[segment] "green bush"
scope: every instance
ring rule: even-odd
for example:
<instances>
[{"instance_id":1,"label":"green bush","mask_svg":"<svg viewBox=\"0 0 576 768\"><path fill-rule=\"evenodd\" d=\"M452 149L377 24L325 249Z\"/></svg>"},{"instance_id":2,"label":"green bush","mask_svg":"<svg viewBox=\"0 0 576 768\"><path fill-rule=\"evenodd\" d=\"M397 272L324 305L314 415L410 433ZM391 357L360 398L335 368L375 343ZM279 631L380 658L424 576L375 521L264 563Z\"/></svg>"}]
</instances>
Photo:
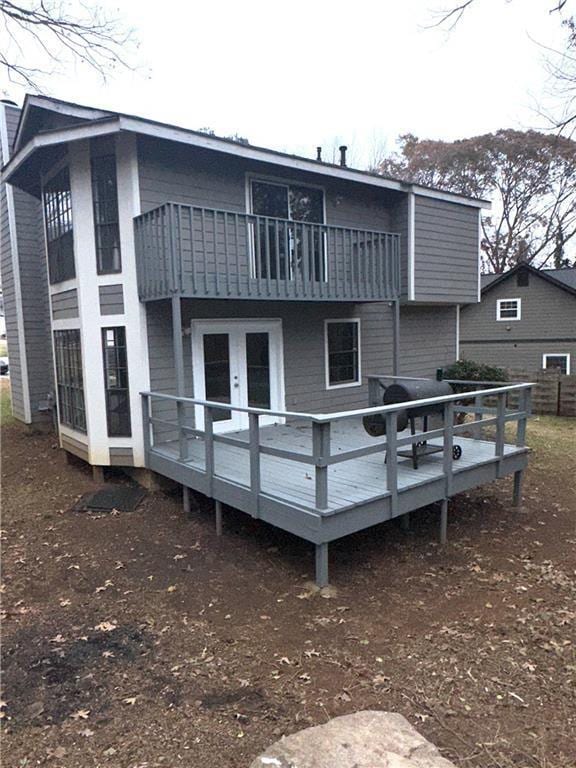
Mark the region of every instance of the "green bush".
<instances>
[{"instance_id":1,"label":"green bush","mask_svg":"<svg viewBox=\"0 0 576 768\"><path fill-rule=\"evenodd\" d=\"M443 378L448 379L476 381L505 382L509 380L505 370L497 367L479 363L469 360L460 360L443 370Z\"/></svg>"}]
</instances>

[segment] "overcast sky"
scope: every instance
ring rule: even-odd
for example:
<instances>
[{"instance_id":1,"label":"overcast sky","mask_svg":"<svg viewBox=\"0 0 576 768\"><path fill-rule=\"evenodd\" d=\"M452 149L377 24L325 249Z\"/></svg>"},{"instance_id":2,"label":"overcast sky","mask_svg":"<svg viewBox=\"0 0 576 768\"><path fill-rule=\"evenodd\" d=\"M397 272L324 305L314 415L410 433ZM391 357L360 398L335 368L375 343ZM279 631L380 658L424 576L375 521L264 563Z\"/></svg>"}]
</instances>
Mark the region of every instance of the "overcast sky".
<instances>
[{"instance_id":1,"label":"overcast sky","mask_svg":"<svg viewBox=\"0 0 576 768\"><path fill-rule=\"evenodd\" d=\"M131 57L138 69L113 75L106 84L84 67L70 65L44 83L47 93L63 99L144 116L193 128L212 127L220 135L238 133L256 144L313 156L317 144L325 147L325 160L339 142L350 144L354 165L367 165L377 147L393 148L397 136L408 131L422 137L453 139L491 131L504 127L543 127L536 107L547 87L541 44L561 48L565 37L556 14L547 13L553 0L477 0L452 33L426 28L434 19L434 11L451 6L451 0L320 1L261 2L256 0L205 2L118 0L101 4L117 10L139 40L139 50ZM3 79L0 89L21 102L25 91Z\"/></svg>"}]
</instances>

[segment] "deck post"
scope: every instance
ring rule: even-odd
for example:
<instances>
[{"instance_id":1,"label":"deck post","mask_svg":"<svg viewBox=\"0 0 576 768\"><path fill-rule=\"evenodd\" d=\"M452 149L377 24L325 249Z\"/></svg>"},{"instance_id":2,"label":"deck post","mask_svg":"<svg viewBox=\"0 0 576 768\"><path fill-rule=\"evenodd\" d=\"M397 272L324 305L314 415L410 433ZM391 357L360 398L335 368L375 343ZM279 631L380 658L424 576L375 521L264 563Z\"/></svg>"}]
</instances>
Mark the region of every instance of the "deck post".
<instances>
[{"instance_id":1,"label":"deck post","mask_svg":"<svg viewBox=\"0 0 576 768\"><path fill-rule=\"evenodd\" d=\"M520 394L518 408L524 414L517 420L516 447L525 447L526 443L526 437L527 419L530 414L531 406L531 389L523 389Z\"/></svg>"},{"instance_id":2,"label":"deck post","mask_svg":"<svg viewBox=\"0 0 576 768\"><path fill-rule=\"evenodd\" d=\"M222 537L222 506L221 501L215 500L215 515L216 537Z\"/></svg>"},{"instance_id":3,"label":"deck post","mask_svg":"<svg viewBox=\"0 0 576 768\"><path fill-rule=\"evenodd\" d=\"M259 422L259 413L249 413L249 438L250 470L250 487L253 498L253 510L252 517L259 518L260 490L261 481L260 466Z\"/></svg>"},{"instance_id":4,"label":"deck post","mask_svg":"<svg viewBox=\"0 0 576 768\"><path fill-rule=\"evenodd\" d=\"M212 498L213 492L214 460L214 445L213 418L212 407L206 406L204 410L204 436L205 458L205 471L207 482L207 495Z\"/></svg>"},{"instance_id":5,"label":"deck post","mask_svg":"<svg viewBox=\"0 0 576 768\"><path fill-rule=\"evenodd\" d=\"M328 542L324 542L315 545L315 577L316 585L320 588L326 587L329 582L328 553Z\"/></svg>"},{"instance_id":6,"label":"deck post","mask_svg":"<svg viewBox=\"0 0 576 768\"><path fill-rule=\"evenodd\" d=\"M149 457L149 453L151 445L150 414L150 400L149 396L144 394L145 395L141 395L142 417L143 440L144 450L144 457L146 466L148 466Z\"/></svg>"},{"instance_id":7,"label":"deck post","mask_svg":"<svg viewBox=\"0 0 576 768\"><path fill-rule=\"evenodd\" d=\"M497 472L497 477L502 477L501 469L504 452L506 403L505 393L498 393L497 398L497 418L496 429L495 454L498 459Z\"/></svg>"},{"instance_id":8,"label":"deck post","mask_svg":"<svg viewBox=\"0 0 576 768\"><path fill-rule=\"evenodd\" d=\"M512 503L514 507L518 507L521 505L522 495L522 491L524 472L523 470L519 470L514 472L513 481L513 499Z\"/></svg>"},{"instance_id":9,"label":"deck post","mask_svg":"<svg viewBox=\"0 0 576 768\"><path fill-rule=\"evenodd\" d=\"M474 421L481 421L483 417L483 413L480 409L483 405L483 395L476 395L474 399L474 405L478 410L474 414ZM473 435L477 440L482 440L483 436L482 424L474 424Z\"/></svg>"},{"instance_id":10,"label":"deck post","mask_svg":"<svg viewBox=\"0 0 576 768\"><path fill-rule=\"evenodd\" d=\"M185 393L185 381L183 348L182 333L181 300L179 296L173 295L171 300L172 316L173 350L174 356L176 387L176 393L178 397L183 397ZM180 460L185 461L188 457L188 441L183 429L185 425L185 404L179 401L176 406L177 407L179 450L179 454Z\"/></svg>"},{"instance_id":11,"label":"deck post","mask_svg":"<svg viewBox=\"0 0 576 768\"><path fill-rule=\"evenodd\" d=\"M398 494L397 471L398 466L397 445L397 411L386 413L386 477L387 489L391 496L391 517L396 517L398 513Z\"/></svg>"},{"instance_id":12,"label":"deck post","mask_svg":"<svg viewBox=\"0 0 576 768\"><path fill-rule=\"evenodd\" d=\"M190 489L186 486L182 486L183 511L188 518L191 512L190 497Z\"/></svg>"},{"instance_id":13,"label":"deck post","mask_svg":"<svg viewBox=\"0 0 576 768\"><path fill-rule=\"evenodd\" d=\"M444 437L443 454L443 468L445 479L445 492L447 497L452 496L453 476L453 446L454 424L454 402L446 402L444 405L443 422Z\"/></svg>"},{"instance_id":14,"label":"deck post","mask_svg":"<svg viewBox=\"0 0 576 768\"><path fill-rule=\"evenodd\" d=\"M400 366L400 303L398 298L393 303L393 375L398 376L400 372L399 370Z\"/></svg>"},{"instance_id":15,"label":"deck post","mask_svg":"<svg viewBox=\"0 0 576 768\"><path fill-rule=\"evenodd\" d=\"M447 534L448 512L448 499L444 499L441 503L440 528L440 545L442 546L446 545L447 541Z\"/></svg>"},{"instance_id":16,"label":"deck post","mask_svg":"<svg viewBox=\"0 0 576 768\"><path fill-rule=\"evenodd\" d=\"M312 427L312 432L313 454L315 465L315 488L316 498L315 502L318 509L326 509L328 506L328 468L327 461L330 456L330 422L313 422Z\"/></svg>"},{"instance_id":17,"label":"deck post","mask_svg":"<svg viewBox=\"0 0 576 768\"><path fill-rule=\"evenodd\" d=\"M403 532L409 532L410 528L410 513L408 512L404 514L400 517L400 520Z\"/></svg>"}]
</instances>

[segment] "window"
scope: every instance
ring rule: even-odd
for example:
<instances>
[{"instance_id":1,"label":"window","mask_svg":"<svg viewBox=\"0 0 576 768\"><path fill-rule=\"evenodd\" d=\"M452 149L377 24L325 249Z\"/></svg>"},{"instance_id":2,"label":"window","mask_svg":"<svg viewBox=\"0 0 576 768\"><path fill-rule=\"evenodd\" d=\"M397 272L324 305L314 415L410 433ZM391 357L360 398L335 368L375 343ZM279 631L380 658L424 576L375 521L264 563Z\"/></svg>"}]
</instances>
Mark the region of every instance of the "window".
<instances>
[{"instance_id":1,"label":"window","mask_svg":"<svg viewBox=\"0 0 576 768\"><path fill-rule=\"evenodd\" d=\"M566 375L570 375L570 354L566 353L543 354L543 363L542 367L547 370L555 369L560 373Z\"/></svg>"},{"instance_id":2,"label":"window","mask_svg":"<svg viewBox=\"0 0 576 768\"><path fill-rule=\"evenodd\" d=\"M79 330L63 330L54 332L58 402L60 423L81 432L86 432L86 417L83 384L81 343Z\"/></svg>"},{"instance_id":3,"label":"window","mask_svg":"<svg viewBox=\"0 0 576 768\"><path fill-rule=\"evenodd\" d=\"M104 274L117 273L121 271L121 260L119 226L116 169L116 161L113 155L97 156L92 159L92 186L94 219L97 265L97 274Z\"/></svg>"},{"instance_id":4,"label":"window","mask_svg":"<svg viewBox=\"0 0 576 768\"><path fill-rule=\"evenodd\" d=\"M309 281L326 281L324 217L324 190L311 187L258 180L251 180L252 213L259 218L253 227L254 245L254 277L268 279L303 279Z\"/></svg>"},{"instance_id":5,"label":"window","mask_svg":"<svg viewBox=\"0 0 576 768\"><path fill-rule=\"evenodd\" d=\"M497 301L497 320L499 321L520 320L521 316L521 298L516 298L514 299L502 299Z\"/></svg>"},{"instance_id":6,"label":"window","mask_svg":"<svg viewBox=\"0 0 576 768\"><path fill-rule=\"evenodd\" d=\"M326 366L326 388L331 388L357 385L361 384L360 358L360 325L359 320L346 321L334 320L327 320L325 326Z\"/></svg>"},{"instance_id":7,"label":"window","mask_svg":"<svg viewBox=\"0 0 576 768\"><path fill-rule=\"evenodd\" d=\"M71 194L68 168L62 168L44 187L43 193L45 226L50 284L55 284L75 277Z\"/></svg>"},{"instance_id":8,"label":"window","mask_svg":"<svg viewBox=\"0 0 576 768\"><path fill-rule=\"evenodd\" d=\"M107 421L108 427L108 437L131 437L131 427L127 359L125 327L102 328L102 334Z\"/></svg>"}]
</instances>

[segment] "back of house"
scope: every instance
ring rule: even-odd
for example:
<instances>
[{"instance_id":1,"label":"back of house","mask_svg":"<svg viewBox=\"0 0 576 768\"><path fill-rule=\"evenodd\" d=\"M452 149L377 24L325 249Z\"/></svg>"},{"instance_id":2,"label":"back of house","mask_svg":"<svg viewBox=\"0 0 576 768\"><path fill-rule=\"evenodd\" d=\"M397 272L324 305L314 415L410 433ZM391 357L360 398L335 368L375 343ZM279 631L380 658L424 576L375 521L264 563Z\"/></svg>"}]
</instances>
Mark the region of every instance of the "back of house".
<instances>
[{"instance_id":1,"label":"back of house","mask_svg":"<svg viewBox=\"0 0 576 768\"><path fill-rule=\"evenodd\" d=\"M503 274L482 276L482 302L461 308L460 355L466 359L510 369L534 373L542 369L554 369L564 374L574 373L576 357L576 268L538 270L525 263Z\"/></svg>"},{"instance_id":2,"label":"back of house","mask_svg":"<svg viewBox=\"0 0 576 768\"><path fill-rule=\"evenodd\" d=\"M485 202L369 174L340 165L289 155L136 117L36 96L27 97L22 111L9 102L0 104L3 174L2 195L2 269L14 415L30 425L50 418L54 404L61 447L95 465L145 466L145 444L140 393L151 390L276 411L329 412L368 406L368 375L429 376L458 358L459 307L479 301L479 216ZM242 412L223 412L217 431L237 430L246 425ZM201 414L191 412L190 423L200 426ZM162 419L162 404L158 404L155 416Z\"/></svg>"}]
</instances>

